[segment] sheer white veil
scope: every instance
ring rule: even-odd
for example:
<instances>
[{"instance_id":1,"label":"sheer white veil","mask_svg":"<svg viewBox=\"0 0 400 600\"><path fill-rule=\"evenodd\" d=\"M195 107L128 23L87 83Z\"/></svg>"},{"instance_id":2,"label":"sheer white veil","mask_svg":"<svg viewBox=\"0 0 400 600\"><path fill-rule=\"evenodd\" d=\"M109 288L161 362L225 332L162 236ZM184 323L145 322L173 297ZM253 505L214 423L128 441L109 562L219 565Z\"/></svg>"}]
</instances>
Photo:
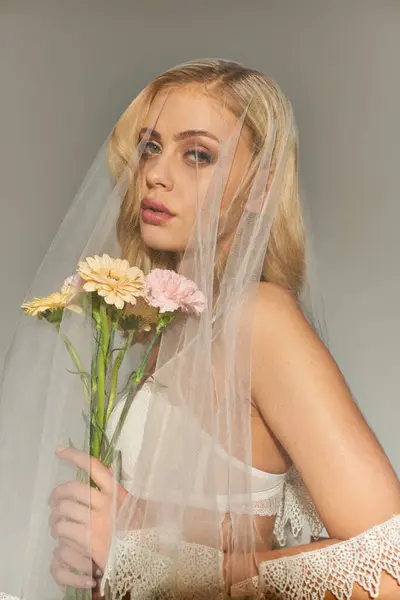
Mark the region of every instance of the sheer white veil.
<instances>
[{"instance_id":1,"label":"sheer white veil","mask_svg":"<svg viewBox=\"0 0 400 600\"><path fill-rule=\"evenodd\" d=\"M206 193L201 192L202 169L198 168L197 218L178 271L195 282L206 297L207 309L199 316L185 316L176 320L163 335L152 379L141 445L124 506L116 508L108 571L108 585L115 599L126 593L118 577L121 549L128 540L136 560L137 586L130 596L139 598L144 580L154 582L153 597L177 598L197 584L206 598L220 597L224 586L251 578L255 573L255 554L268 537L263 523L272 515L254 514L255 483L252 476L251 367L253 308L260 280L283 286L294 295L320 336L325 329L312 252L303 239L310 241L305 207L301 207L298 191L297 131L291 105L277 85L269 79L229 61L190 62L172 69L164 82L172 82L176 73L181 83L195 81L204 84L204 92L219 101L222 121L234 105L236 123L221 141L219 155ZM71 312L64 317L58 334L47 324L22 316L6 361L1 384L0 417L0 591L27 600L54 600L64 597L48 570L57 541L50 536L48 498L55 485L76 478L74 469L54 456L54 447L73 445L87 450L88 431L82 416L84 400L80 381L65 350L63 336L68 335L89 370L94 336L91 321ZM73 273L79 260L95 254L121 255L127 251L116 227L122 207L133 236L137 234L138 208L126 209L140 178L143 144L137 145L137 133L143 123L154 88L150 85L132 104L98 154L36 276L27 297L43 296L60 288L64 279ZM251 159L226 205L226 192L235 164L237 147L245 132L251 131ZM133 348L126 367L128 373L138 365L140 348ZM198 580L185 580L184 566L198 571ZM147 271L151 263L136 253L136 264ZM193 129L205 129L207 124L193 114ZM110 170L110 149L120 157ZM264 122L263 128L257 131L257 122Z\"/></svg>"}]
</instances>

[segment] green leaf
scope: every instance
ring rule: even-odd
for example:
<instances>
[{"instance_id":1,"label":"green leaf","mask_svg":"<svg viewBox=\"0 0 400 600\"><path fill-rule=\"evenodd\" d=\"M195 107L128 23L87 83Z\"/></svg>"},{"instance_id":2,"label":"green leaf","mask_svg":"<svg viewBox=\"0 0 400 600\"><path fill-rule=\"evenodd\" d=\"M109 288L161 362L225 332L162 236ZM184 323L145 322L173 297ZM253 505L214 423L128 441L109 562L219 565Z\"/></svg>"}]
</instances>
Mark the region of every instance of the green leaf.
<instances>
[{"instance_id":1,"label":"green leaf","mask_svg":"<svg viewBox=\"0 0 400 600\"><path fill-rule=\"evenodd\" d=\"M66 369L67 372L74 375L78 375L83 378L84 377L86 377L88 379L90 378L90 374L88 372L80 371L73 371L69 369Z\"/></svg>"}]
</instances>

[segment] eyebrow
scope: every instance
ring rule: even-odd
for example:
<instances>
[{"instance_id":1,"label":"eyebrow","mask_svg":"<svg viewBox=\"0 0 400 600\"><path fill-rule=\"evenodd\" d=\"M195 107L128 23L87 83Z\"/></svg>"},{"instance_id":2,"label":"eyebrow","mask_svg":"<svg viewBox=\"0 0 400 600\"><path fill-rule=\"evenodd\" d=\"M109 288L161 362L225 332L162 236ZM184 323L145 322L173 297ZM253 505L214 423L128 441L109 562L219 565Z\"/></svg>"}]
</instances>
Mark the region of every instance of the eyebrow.
<instances>
[{"instance_id":1,"label":"eyebrow","mask_svg":"<svg viewBox=\"0 0 400 600\"><path fill-rule=\"evenodd\" d=\"M222 143L218 138L211 133L206 130L192 129L193 130L188 130L178 133L173 136L174 141L180 141L192 137L200 136L209 138L219 143ZM148 137L152 137L161 143L161 137L160 133L153 129L145 128L141 128L139 135L147 135Z\"/></svg>"}]
</instances>

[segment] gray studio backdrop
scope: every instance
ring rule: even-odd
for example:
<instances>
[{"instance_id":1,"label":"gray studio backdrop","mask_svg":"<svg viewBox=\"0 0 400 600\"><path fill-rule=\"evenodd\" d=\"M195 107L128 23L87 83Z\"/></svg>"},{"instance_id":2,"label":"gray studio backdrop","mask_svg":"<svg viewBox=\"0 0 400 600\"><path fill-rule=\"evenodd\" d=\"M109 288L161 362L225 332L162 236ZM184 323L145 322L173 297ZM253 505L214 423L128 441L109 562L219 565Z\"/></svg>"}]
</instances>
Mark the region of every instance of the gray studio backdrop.
<instances>
[{"instance_id":1,"label":"gray studio backdrop","mask_svg":"<svg viewBox=\"0 0 400 600\"><path fill-rule=\"evenodd\" d=\"M399 192L400 122L400 0L204 0L198 3L170 0L46 0L0 0L0 254L1 260L0 365L3 360L26 291L82 179L98 149L123 109L148 81L165 68L185 60L209 56L235 59L274 76L292 100L300 129L302 181L311 210L331 348L362 409L399 472L400 468L400 284L399 253L400 196Z\"/></svg>"}]
</instances>

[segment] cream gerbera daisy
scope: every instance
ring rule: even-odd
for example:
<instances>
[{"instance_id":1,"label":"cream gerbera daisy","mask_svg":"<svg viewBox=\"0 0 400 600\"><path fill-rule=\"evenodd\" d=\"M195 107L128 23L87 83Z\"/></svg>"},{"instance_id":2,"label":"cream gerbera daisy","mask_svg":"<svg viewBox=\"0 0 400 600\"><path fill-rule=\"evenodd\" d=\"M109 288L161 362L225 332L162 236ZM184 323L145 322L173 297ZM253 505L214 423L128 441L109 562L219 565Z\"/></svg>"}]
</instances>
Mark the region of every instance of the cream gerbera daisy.
<instances>
[{"instance_id":1,"label":"cream gerbera daisy","mask_svg":"<svg viewBox=\"0 0 400 600\"><path fill-rule=\"evenodd\" d=\"M68 294L64 292L55 292L50 295L46 297L42 298L35 298L30 302L25 303L21 306L26 314L32 316L39 316L43 313L49 310L54 310L62 308L65 308Z\"/></svg>"},{"instance_id":2,"label":"cream gerbera daisy","mask_svg":"<svg viewBox=\"0 0 400 600\"><path fill-rule=\"evenodd\" d=\"M114 306L119 309L123 308L125 303L136 304L136 299L144 295L144 274L139 268L130 266L127 260L117 259L111 258L109 255L105 254L101 256L88 257L86 260L79 263L77 271L84 281L83 289L88 292L96 292L103 297L106 303Z\"/></svg>"}]
</instances>

